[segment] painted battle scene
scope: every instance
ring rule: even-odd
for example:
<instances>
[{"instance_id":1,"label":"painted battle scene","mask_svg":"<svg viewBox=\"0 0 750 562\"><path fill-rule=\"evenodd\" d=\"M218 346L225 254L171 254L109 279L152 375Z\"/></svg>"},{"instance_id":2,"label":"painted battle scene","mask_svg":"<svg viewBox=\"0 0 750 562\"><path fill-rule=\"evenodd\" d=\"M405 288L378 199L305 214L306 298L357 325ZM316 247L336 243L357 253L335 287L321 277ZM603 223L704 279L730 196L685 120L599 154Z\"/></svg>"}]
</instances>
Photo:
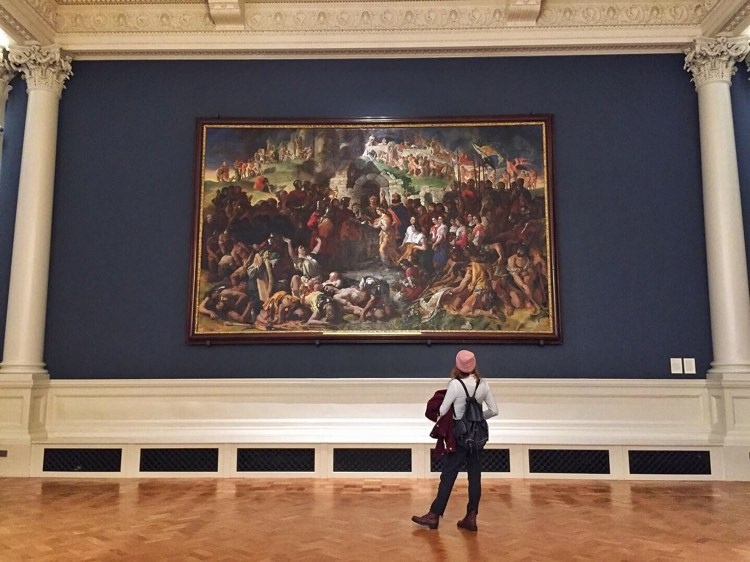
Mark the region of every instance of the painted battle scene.
<instances>
[{"instance_id":1,"label":"painted battle scene","mask_svg":"<svg viewBox=\"0 0 750 562\"><path fill-rule=\"evenodd\" d=\"M406 339L425 334L437 339L556 340L558 333L551 199L550 117L523 119L499 118L466 122L396 123L267 124L207 121L199 123L193 292L189 340L246 341L300 337L340 339Z\"/></svg>"}]
</instances>

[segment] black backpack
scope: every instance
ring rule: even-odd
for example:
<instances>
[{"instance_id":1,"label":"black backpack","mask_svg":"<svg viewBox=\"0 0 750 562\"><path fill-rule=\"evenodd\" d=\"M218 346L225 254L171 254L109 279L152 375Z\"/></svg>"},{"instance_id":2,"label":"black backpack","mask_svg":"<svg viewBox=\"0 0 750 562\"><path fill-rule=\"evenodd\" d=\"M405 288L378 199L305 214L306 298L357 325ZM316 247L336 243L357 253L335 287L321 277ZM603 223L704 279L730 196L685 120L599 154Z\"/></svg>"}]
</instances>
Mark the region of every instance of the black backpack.
<instances>
[{"instance_id":1,"label":"black backpack","mask_svg":"<svg viewBox=\"0 0 750 562\"><path fill-rule=\"evenodd\" d=\"M459 420L455 420L454 425L454 434L457 440L457 444L467 450L471 456L472 455L483 449L488 440L489 435L488 424L484 418L482 406L477 400L475 396L479 383L475 387L473 395L470 396L466 387L461 379L457 379L461 384L466 394L466 408L463 417Z\"/></svg>"}]
</instances>

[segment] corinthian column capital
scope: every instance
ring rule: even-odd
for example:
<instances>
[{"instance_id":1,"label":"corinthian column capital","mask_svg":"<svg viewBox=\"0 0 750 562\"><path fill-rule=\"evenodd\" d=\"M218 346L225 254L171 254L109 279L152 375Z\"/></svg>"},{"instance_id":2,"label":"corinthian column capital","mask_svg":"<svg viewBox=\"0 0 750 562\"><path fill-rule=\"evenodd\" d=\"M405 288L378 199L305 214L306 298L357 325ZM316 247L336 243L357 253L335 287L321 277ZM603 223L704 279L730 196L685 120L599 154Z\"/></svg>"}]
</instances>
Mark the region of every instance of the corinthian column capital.
<instances>
[{"instance_id":1,"label":"corinthian column capital","mask_svg":"<svg viewBox=\"0 0 750 562\"><path fill-rule=\"evenodd\" d=\"M736 63L746 58L750 53L750 37L724 37L712 38L700 37L694 40L693 46L685 52L685 60L684 69L692 73L696 89L708 83L717 81L731 83L731 79L736 71Z\"/></svg>"},{"instance_id":2,"label":"corinthian column capital","mask_svg":"<svg viewBox=\"0 0 750 562\"><path fill-rule=\"evenodd\" d=\"M17 72L12 68L8 58L9 51L4 48L0 48L0 101L7 99L7 95L11 88L9 84Z\"/></svg>"},{"instance_id":3,"label":"corinthian column capital","mask_svg":"<svg viewBox=\"0 0 750 562\"><path fill-rule=\"evenodd\" d=\"M8 60L12 69L22 73L27 83L28 90L37 89L47 90L60 96L64 87L64 82L73 74L71 65L72 57L64 54L58 46L45 47L35 44L25 46L11 47L8 54Z\"/></svg>"}]
</instances>

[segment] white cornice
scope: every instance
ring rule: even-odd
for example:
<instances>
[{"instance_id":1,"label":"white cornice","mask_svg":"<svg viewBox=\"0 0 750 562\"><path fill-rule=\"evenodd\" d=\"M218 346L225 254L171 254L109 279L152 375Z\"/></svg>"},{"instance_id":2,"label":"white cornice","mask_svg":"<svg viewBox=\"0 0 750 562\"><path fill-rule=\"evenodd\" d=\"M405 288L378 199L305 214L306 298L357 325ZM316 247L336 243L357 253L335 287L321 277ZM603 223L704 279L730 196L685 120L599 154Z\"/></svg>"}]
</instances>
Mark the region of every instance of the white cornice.
<instances>
[{"instance_id":1,"label":"white cornice","mask_svg":"<svg viewBox=\"0 0 750 562\"><path fill-rule=\"evenodd\" d=\"M750 0L745 0L737 10L732 13L732 14L720 28L720 33L727 35L741 35L750 25ZM714 34L709 32L705 28L709 26L704 24L704 31L704 35L710 36ZM723 20L719 17L717 21L721 22Z\"/></svg>"},{"instance_id":2,"label":"white cornice","mask_svg":"<svg viewBox=\"0 0 750 562\"><path fill-rule=\"evenodd\" d=\"M616 35L609 30L602 32L606 37L584 43L576 33L569 31L541 34L515 34L510 32L494 35L490 33L452 34L448 38L435 33L394 37L384 46L380 35L354 33L336 36L325 34L312 37L303 36L294 38L270 34L250 41L242 34L227 33L222 35L179 34L169 37L159 34L140 37L137 50L133 50L131 41L119 41L116 36L107 41L97 38L96 44L86 44L86 38L71 37L71 43L83 46L79 51L66 48L77 60L92 59L102 60L122 58L137 59L223 58L230 59L295 58L385 58L503 56L680 53L700 31L697 27L690 27L668 36L642 31L635 43L631 35Z\"/></svg>"},{"instance_id":3,"label":"white cornice","mask_svg":"<svg viewBox=\"0 0 750 562\"><path fill-rule=\"evenodd\" d=\"M743 29L736 29L739 25L741 21L750 11L750 0L724 0L713 9L702 22L702 28L704 36L713 36L719 33L739 34Z\"/></svg>"},{"instance_id":4,"label":"white cornice","mask_svg":"<svg viewBox=\"0 0 750 562\"><path fill-rule=\"evenodd\" d=\"M507 5L506 20L508 26L535 26L541 12L542 0L510 0Z\"/></svg>"},{"instance_id":5,"label":"white cornice","mask_svg":"<svg viewBox=\"0 0 750 562\"><path fill-rule=\"evenodd\" d=\"M245 3L238 0L207 0L211 19L217 31L228 30L239 30L244 29L244 13Z\"/></svg>"},{"instance_id":6,"label":"white cornice","mask_svg":"<svg viewBox=\"0 0 750 562\"><path fill-rule=\"evenodd\" d=\"M25 43L35 41L41 44L47 44L54 43L54 39L55 33L53 29L44 19L39 16L35 10L23 2L19 2L18 6L14 5L14 0L11 0L10 5L0 5L0 25L9 37L15 43Z\"/></svg>"}]
</instances>

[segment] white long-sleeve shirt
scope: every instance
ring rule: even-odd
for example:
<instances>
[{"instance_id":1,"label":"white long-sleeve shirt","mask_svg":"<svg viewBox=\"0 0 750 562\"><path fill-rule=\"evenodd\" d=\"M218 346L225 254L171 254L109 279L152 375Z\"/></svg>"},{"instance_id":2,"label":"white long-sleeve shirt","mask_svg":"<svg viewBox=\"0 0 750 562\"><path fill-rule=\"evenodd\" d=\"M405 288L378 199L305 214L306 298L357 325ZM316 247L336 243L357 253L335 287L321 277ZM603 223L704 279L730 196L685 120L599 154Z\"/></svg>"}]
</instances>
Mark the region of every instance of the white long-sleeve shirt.
<instances>
[{"instance_id":1,"label":"white long-sleeve shirt","mask_svg":"<svg viewBox=\"0 0 750 562\"><path fill-rule=\"evenodd\" d=\"M452 379L448 385L445 397L440 407L440 416L445 415L450 409L453 404L455 415L455 419L461 419L464 415L466 404L466 394L460 382L456 379ZM493 394L489 385L486 380L482 379L476 392L476 398L483 406L484 420L498 415L498 408ZM477 384L476 378L472 375L462 379L470 396L473 394Z\"/></svg>"}]
</instances>

